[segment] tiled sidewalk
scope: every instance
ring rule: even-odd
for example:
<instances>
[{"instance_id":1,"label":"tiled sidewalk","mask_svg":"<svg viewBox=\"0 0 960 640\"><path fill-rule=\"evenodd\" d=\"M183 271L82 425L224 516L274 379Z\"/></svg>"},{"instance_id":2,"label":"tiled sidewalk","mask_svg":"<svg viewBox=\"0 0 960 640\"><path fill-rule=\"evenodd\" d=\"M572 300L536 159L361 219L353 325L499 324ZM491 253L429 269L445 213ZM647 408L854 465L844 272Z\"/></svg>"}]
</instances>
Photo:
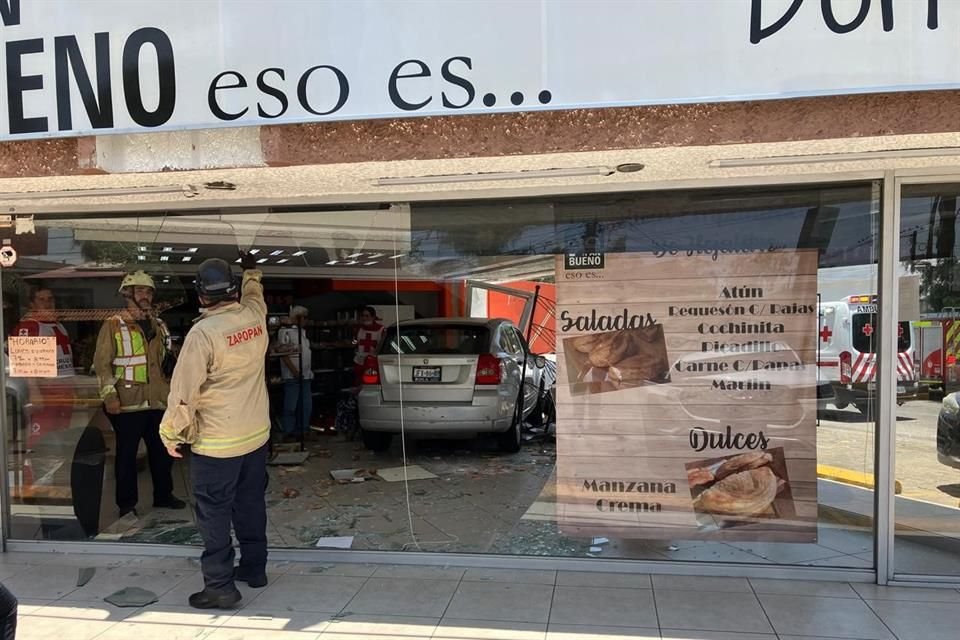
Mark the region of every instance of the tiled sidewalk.
<instances>
[{"instance_id":1,"label":"tiled sidewalk","mask_svg":"<svg viewBox=\"0 0 960 640\"><path fill-rule=\"evenodd\" d=\"M271 585L259 591L241 587L245 598L237 611L206 613L188 608L185 598L202 585L196 561L180 558L21 554L0 555L0 579L21 599L19 640L424 640L606 640L663 638L697 640L813 640L820 638L955 640L960 636L960 589L883 588L874 585L753 579L588 573L564 571L474 569L384 565L273 562L270 567ZM104 597L129 585L148 589L158 594L160 602L140 609L120 609L103 602ZM94 577L83 587L76 587L80 567L97 567Z\"/></svg>"}]
</instances>

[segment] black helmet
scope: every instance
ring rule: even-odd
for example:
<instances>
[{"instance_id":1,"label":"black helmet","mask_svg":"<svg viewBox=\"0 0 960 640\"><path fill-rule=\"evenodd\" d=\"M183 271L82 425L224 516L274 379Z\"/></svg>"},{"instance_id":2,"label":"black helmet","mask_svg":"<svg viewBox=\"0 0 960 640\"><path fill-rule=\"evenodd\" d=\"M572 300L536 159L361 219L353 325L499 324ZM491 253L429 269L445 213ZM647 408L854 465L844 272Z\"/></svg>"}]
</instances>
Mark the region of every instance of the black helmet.
<instances>
[{"instance_id":1,"label":"black helmet","mask_svg":"<svg viewBox=\"0 0 960 640\"><path fill-rule=\"evenodd\" d=\"M205 261L199 265L196 280L196 290L199 295L214 303L229 299L236 299L239 288L238 283L232 272L230 265L222 259L212 258Z\"/></svg>"}]
</instances>

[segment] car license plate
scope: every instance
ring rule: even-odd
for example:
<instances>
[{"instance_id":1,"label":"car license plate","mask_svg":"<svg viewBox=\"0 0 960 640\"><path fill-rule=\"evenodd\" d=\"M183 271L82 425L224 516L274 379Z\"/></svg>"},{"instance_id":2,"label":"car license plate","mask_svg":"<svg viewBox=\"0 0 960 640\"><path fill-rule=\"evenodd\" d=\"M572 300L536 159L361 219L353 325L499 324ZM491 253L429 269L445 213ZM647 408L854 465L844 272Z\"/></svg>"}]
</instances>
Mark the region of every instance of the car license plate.
<instances>
[{"instance_id":1,"label":"car license plate","mask_svg":"<svg viewBox=\"0 0 960 640\"><path fill-rule=\"evenodd\" d=\"M441 380L441 367L413 367L412 376L413 382L418 383L439 383Z\"/></svg>"}]
</instances>

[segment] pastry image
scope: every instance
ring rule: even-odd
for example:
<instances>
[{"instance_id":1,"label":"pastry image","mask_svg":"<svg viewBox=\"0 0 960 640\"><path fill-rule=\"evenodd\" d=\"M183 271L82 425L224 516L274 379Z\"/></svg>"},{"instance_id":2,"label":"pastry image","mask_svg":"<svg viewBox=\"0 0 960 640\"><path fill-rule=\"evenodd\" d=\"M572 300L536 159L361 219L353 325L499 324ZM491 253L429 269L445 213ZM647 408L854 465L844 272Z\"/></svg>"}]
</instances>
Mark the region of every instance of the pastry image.
<instances>
[{"instance_id":1,"label":"pastry image","mask_svg":"<svg viewBox=\"0 0 960 640\"><path fill-rule=\"evenodd\" d=\"M569 341L576 350L582 353L589 353L601 337L599 334L589 334L571 338Z\"/></svg>"},{"instance_id":2,"label":"pastry image","mask_svg":"<svg viewBox=\"0 0 960 640\"><path fill-rule=\"evenodd\" d=\"M707 468L698 468L700 467L688 470L688 481L691 487L691 488L712 483L715 479L714 473Z\"/></svg>"},{"instance_id":3,"label":"pastry image","mask_svg":"<svg viewBox=\"0 0 960 640\"><path fill-rule=\"evenodd\" d=\"M783 447L778 447L763 451L752 451L716 458L691 461L684 466L698 525L701 529L721 529L759 524L766 520L791 521L796 515L793 492L789 481Z\"/></svg>"},{"instance_id":4,"label":"pastry image","mask_svg":"<svg viewBox=\"0 0 960 640\"><path fill-rule=\"evenodd\" d=\"M738 472L758 468L768 464L773 460L772 455L765 452L759 451L757 452L751 452L735 456L722 464L716 472L716 478L719 480Z\"/></svg>"},{"instance_id":5,"label":"pastry image","mask_svg":"<svg viewBox=\"0 0 960 640\"><path fill-rule=\"evenodd\" d=\"M670 367L662 325L656 324L640 329L630 329L571 337L564 340L565 349L564 357L569 381L574 394L606 392L645 385L670 382Z\"/></svg>"},{"instance_id":6,"label":"pastry image","mask_svg":"<svg viewBox=\"0 0 960 640\"><path fill-rule=\"evenodd\" d=\"M781 482L769 466L762 466L733 474L719 481L701 493L698 499L699 507L703 510L714 514L747 516L757 514L771 506L781 486Z\"/></svg>"},{"instance_id":7,"label":"pastry image","mask_svg":"<svg viewBox=\"0 0 960 640\"><path fill-rule=\"evenodd\" d=\"M600 335L593 345L591 350L588 354L588 360L593 367L606 368L626 358L632 350L633 344L627 332L614 332Z\"/></svg>"}]
</instances>

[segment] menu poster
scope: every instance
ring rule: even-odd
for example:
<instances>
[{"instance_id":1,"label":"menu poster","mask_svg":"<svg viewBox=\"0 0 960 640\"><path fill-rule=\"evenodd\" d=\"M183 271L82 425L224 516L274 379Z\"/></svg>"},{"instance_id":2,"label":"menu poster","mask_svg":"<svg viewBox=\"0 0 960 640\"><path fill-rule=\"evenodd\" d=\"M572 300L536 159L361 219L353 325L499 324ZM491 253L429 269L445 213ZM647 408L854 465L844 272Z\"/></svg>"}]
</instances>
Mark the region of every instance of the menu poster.
<instances>
[{"instance_id":1,"label":"menu poster","mask_svg":"<svg viewBox=\"0 0 960 640\"><path fill-rule=\"evenodd\" d=\"M560 529L568 535L604 535L627 538L816 542L817 530L816 424L817 256L816 250L765 250L757 251L680 254L642 253L606 254L603 260L557 259L558 414L557 512Z\"/></svg>"},{"instance_id":2,"label":"menu poster","mask_svg":"<svg viewBox=\"0 0 960 640\"><path fill-rule=\"evenodd\" d=\"M47 377L57 378L58 374L57 359L57 345L55 336L13 336L8 338L9 364L9 376L14 377L32 377L36 378Z\"/></svg>"}]
</instances>

